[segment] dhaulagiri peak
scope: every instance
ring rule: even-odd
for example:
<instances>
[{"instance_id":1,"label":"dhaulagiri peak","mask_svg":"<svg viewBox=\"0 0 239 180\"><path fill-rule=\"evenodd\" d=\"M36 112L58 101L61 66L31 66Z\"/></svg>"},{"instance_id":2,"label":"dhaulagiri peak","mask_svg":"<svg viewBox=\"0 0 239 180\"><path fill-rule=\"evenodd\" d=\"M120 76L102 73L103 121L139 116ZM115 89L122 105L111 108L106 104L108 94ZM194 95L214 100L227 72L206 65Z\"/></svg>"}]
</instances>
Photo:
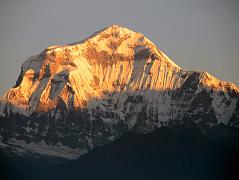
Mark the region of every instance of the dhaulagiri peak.
<instances>
[{"instance_id":1,"label":"dhaulagiri peak","mask_svg":"<svg viewBox=\"0 0 239 180\"><path fill-rule=\"evenodd\" d=\"M57 45L48 47L40 54L30 57L22 64L20 73L15 85L6 92L3 98L0 98L0 118L2 123L1 136L19 139L20 145L24 142L47 142L51 144L60 143L63 147L56 146L58 152L66 152L66 147L72 147L77 156L84 154L94 147L103 145L116 139L125 132L148 133L160 127L178 123L193 124L206 125L212 127L221 123L239 128L239 88L234 84L219 80L206 72L188 71L179 67L152 42L142 34L117 25L113 25L95 33L84 40L65 45Z\"/></svg>"},{"instance_id":2,"label":"dhaulagiri peak","mask_svg":"<svg viewBox=\"0 0 239 180\"><path fill-rule=\"evenodd\" d=\"M113 97L114 101L118 101L122 103L125 101L124 97L136 92L145 94L145 100L148 102L153 102L157 95L152 95L153 91L161 92L166 91L176 91L181 88L184 88L186 82L190 82L194 80L198 87L208 88L212 88L218 91L228 92L230 90L238 92L238 87L234 84L218 80L206 72L186 71L180 68L153 43L142 34L118 25L112 25L102 30L98 31L89 37L81 41L67 45L57 46L57 45L48 47L40 54L29 58L24 62L21 68L21 72L17 80L16 85L7 91L3 98L6 102L11 104L19 109L23 112L30 114L35 111L46 111L56 108L60 104L64 103L68 109L75 108L91 108L96 105L91 104L92 99L102 99L109 98L110 94L114 92L120 93L122 95Z\"/></svg>"}]
</instances>

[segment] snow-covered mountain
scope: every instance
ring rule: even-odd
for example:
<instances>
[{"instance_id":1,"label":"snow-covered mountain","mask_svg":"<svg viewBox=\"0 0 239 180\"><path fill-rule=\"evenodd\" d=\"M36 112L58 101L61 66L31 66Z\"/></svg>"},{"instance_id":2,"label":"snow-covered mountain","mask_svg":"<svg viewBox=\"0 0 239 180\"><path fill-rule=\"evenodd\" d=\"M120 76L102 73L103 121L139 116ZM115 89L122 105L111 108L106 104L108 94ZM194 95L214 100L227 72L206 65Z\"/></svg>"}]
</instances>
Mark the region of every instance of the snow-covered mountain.
<instances>
[{"instance_id":1,"label":"snow-covered mountain","mask_svg":"<svg viewBox=\"0 0 239 180\"><path fill-rule=\"evenodd\" d=\"M159 127L177 123L194 123L209 126L213 126L221 123L232 126L239 127L239 87L231 83L219 80L206 72L186 71L180 68L148 39L142 34L114 24L96 33L82 41L62 46L51 46L38 55L31 57L24 62L21 68L21 72L15 86L8 91L1 100L0 109L1 140L9 145L31 151L49 154L58 153L69 158L69 154L80 155L95 147L114 140L126 131L133 131L139 133L147 133ZM45 146L47 150L38 150Z\"/></svg>"}]
</instances>

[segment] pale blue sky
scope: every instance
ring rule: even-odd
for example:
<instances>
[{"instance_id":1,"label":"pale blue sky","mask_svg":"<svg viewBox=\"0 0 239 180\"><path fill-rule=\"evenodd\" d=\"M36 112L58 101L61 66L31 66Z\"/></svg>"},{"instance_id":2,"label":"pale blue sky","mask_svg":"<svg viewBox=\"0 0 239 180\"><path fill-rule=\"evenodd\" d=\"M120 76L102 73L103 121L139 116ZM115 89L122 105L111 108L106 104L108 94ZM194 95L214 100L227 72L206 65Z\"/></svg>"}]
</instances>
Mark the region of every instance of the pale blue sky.
<instances>
[{"instance_id":1,"label":"pale blue sky","mask_svg":"<svg viewBox=\"0 0 239 180\"><path fill-rule=\"evenodd\" d=\"M0 94L1 95L9 88L14 85L20 72L21 65L28 57L39 53L48 46L55 44L64 44L78 41L85 38L96 31L112 24L118 24L140 32L150 39L171 58L173 61L184 69L206 71L220 79L230 81L238 84L239 80L239 4L238 0L115 0L89 0L85 1L75 0L0 0Z\"/></svg>"}]
</instances>

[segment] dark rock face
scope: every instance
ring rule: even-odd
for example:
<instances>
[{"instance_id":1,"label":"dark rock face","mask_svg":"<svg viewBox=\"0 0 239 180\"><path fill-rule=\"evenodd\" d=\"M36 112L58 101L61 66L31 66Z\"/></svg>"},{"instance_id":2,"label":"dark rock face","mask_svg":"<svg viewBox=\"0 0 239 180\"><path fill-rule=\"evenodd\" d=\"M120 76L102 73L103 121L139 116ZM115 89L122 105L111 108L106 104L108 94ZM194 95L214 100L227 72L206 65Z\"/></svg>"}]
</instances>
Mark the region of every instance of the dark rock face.
<instances>
[{"instance_id":1,"label":"dark rock face","mask_svg":"<svg viewBox=\"0 0 239 180\"><path fill-rule=\"evenodd\" d=\"M238 99L235 110L232 115L231 119L230 120L230 125L234 126L239 127L239 95L237 95Z\"/></svg>"}]
</instances>

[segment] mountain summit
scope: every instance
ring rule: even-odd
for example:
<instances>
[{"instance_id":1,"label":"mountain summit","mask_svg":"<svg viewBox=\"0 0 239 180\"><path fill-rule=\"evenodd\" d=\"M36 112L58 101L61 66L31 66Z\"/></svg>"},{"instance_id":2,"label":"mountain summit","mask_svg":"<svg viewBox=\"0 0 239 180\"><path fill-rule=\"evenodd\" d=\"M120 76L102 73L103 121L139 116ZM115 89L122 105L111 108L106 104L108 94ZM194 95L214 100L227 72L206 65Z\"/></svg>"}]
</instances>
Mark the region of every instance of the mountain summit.
<instances>
[{"instance_id":1,"label":"mountain summit","mask_svg":"<svg viewBox=\"0 0 239 180\"><path fill-rule=\"evenodd\" d=\"M234 84L217 79L206 72L186 71L180 68L148 39L142 34L117 25L112 25L79 42L61 46L50 46L41 53L26 60L21 67L21 72L15 86L8 91L1 100L0 113L1 133L4 140L18 143L20 140L48 145L60 145L78 149L82 152L115 139L124 132L133 131L140 133L147 133L159 127L177 123L194 123L209 126L216 125L221 123L237 127L239 126L239 88Z\"/></svg>"},{"instance_id":2,"label":"mountain summit","mask_svg":"<svg viewBox=\"0 0 239 180\"><path fill-rule=\"evenodd\" d=\"M150 89L154 90L165 89L171 89L176 85L169 82L164 82L158 83L156 79L159 72L152 71L159 71L160 66L164 72L171 71L179 72L180 68L175 64L165 55L151 42L141 34L116 25L113 25L95 34L89 38L81 42L63 46L50 46L39 55L30 58L24 62L21 69L21 73L14 88L10 89L4 97L11 103L18 106L21 110L26 111L31 114L34 111L47 111L56 107L59 101L64 101L68 109L71 104L75 108L84 108L90 100L95 98L102 99L105 95L103 92L111 93L115 91L120 92L131 91L137 89ZM148 82L153 80L152 84ZM162 81L161 77L159 80Z\"/></svg>"}]
</instances>

